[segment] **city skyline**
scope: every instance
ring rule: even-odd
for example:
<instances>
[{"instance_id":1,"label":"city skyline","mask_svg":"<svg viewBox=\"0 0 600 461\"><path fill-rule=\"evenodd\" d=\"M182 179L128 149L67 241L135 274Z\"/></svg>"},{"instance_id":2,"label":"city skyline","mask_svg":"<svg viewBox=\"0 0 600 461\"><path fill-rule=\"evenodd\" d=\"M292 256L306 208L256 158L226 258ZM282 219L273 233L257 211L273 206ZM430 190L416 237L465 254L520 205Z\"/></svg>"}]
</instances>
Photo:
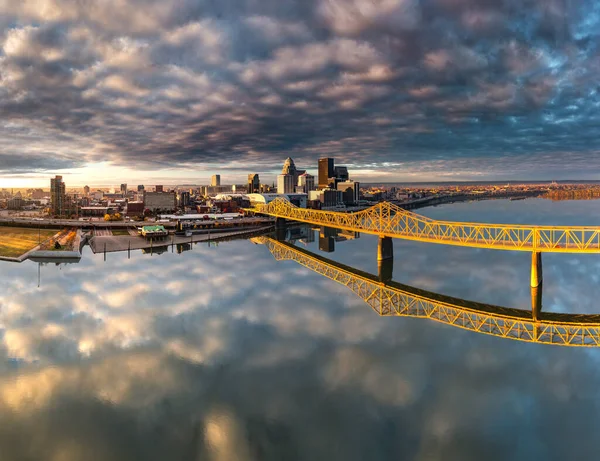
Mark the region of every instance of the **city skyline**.
<instances>
[{"instance_id":1,"label":"city skyline","mask_svg":"<svg viewBox=\"0 0 600 461\"><path fill-rule=\"evenodd\" d=\"M375 2L368 0L282 0L247 4L243 0L199 6L187 1L110 0L101 8L73 0L0 2L0 180L2 187L43 187L50 175L62 175L69 184L138 183L197 183L220 173L224 182L244 183L249 172L259 173L266 182L275 178L282 158L291 157L300 165L315 165L319 157L338 157L361 182L402 182L486 180L595 179L600 163L596 107L600 102L597 80L597 40L600 12L593 1L536 0L525 4L466 0L394 0Z\"/></svg>"}]
</instances>

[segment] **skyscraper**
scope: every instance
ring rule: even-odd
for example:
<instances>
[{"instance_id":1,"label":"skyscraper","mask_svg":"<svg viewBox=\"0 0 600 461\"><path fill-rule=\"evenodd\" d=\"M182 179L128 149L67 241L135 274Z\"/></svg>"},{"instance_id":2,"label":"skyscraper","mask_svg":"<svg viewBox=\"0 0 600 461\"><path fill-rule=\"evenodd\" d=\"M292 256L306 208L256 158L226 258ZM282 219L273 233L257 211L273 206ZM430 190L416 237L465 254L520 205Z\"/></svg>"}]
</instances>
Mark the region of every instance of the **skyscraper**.
<instances>
[{"instance_id":1,"label":"skyscraper","mask_svg":"<svg viewBox=\"0 0 600 461\"><path fill-rule=\"evenodd\" d=\"M189 206L191 202L191 195L189 191L182 191L180 194L179 201L179 205L182 207Z\"/></svg>"},{"instance_id":2,"label":"skyscraper","mask_svg":"<svg viewBox=\"0 0 600 461\"><path fill-rule=\"evenodd\" d=\"M277 194L283 194L294 193L294 176L290 174L282 174L277 176Z\"/></svg>"},{"instance_id":3,"label":"skyscraper","mask_svg":"<svg viewBox=\"0 0 600 461\"><path fill-rule=\"evenodd\" d=\"M256 174L249 174L248 176L248 180L247 193L258 193L260 189L260 184L259 175L255 173Z\"/></svg>"},{"instance_id":4,"label":"skyscraper","mask_svg":"<svg viewBox=\"0 0 600 461\"><path fill-rule=\"evenodd\" d=\"M285 161L282 170L282 175L289 175L293 176L294 185L296 185L298 180L299 175L304 174L306 170L301 170L297 169L293 160L290 156Z\"/></svg>"},{"instance_id":5,"label":"skyscraper","mask_svg":"<svg viewBox=\"0 0 600 461\"><path fill-rule=\"evenodd\" d=\"M298 182L297 184L303 193L307 193L307 195L309 191L315 190L315 185L314 176L307 173L303 173L305 174L301 174L298 178Z\"/></svg>"},{"instance_id":6,"label":"skyscraper","mask_svg":"<svg viewBox=\"0 0 600 461\"><path fill-rule=\"evenodd\" d=\"M348 170L346 166L335 166L334 169L334 174L335 178L339 181L348 181L349 179L349 175Z\"/></svg>"},{"instance_id":7,"label":"skyscraper","mask_svg":"<svg viewBox=\"0 0 600 461\"><path fill-rule=\"evenodd\" d=\"M121 184L120 187L120 191L123 196L126 196L127 194L127 184Z\"/></svg>"},{"instance_id":8,"label":"skyscraper","mask_svg":"<svg viewBox=\"0 0 600 461\"><path fill-rule=\"evenodd\" d=\"M334 176L334 158L320 158L318 161L318 184L319 188L324 188L328 187L329 182L329 178Z\"/></svg>"},{"instance_id":9,"label":"skyscraper","mask_svg":"<svg viewBox=\"0 0 600 461\"><path fill-rule=\"evenodd\" d=\"M66 188L61 176L56 175L55 178L51 179L50 191L51 197L51 211L52 215L59 216L63 216L65 209L65 202Z\"/></svg>"},{"instance_id":10,"label":"skyscraper","mask_svg":"<svg viewBox=\"0 0 600 461\"><path fill-rule=\"evenodd\" d=\"M219 186L221 185L220 180L220 175L216 174L212 176L211 181L211 186L216 187L214 186Z\"/></svg>"},{"instance_id":11,"label":"skyscraper","mask_svg":"<svg viewBox=\"0 0 600 461\"><path fill-rule=\"evenodd\" d=\"M144 189L144 185L138 185L137 188L138 193L142 193L143 192L145 188Z\"/></svg>"},{"instance_id":12,"label":"skyscraper","mask_svg":"<svg viewBox=\"0 0 600 461\"><path fill-rule=\"evenodd\" d=\"M87 184L85 187L84 185L84 195L87 196L88 196L90 192L90 188Z\"/></svg>"}]
</instances>

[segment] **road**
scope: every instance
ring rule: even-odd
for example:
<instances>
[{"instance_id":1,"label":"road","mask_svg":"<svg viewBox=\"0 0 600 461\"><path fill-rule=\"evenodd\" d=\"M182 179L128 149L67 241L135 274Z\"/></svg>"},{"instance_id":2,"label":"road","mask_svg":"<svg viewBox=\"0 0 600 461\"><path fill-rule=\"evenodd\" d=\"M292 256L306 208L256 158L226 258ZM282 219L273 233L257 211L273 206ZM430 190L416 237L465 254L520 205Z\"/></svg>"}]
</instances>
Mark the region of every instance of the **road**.
<instances>
[{"instance_id":1,"label":"road","mask_svg":"<svg viewBox=\"0 0 600 461\"><path fill-rule=\"evenodd\" d=\"M96 221L84 221L68 219L46 219L40 220L29 218L0 217L0 223L9 224L14 224L22 226L27 226L35 228L39 227L69 227L92 228L135 228L147 225L151 225L160 224L167 228L175 228L177 222L173 221L167 223L150 221L141 222L131 221L117 221L113 222L100 220ZM245 218L234 219L225 221L221 220L215 222L237 225L247 225L261 223L270 223L274 219L266 217L243 217ZM212 221L198 221L205 224Z\"/></svg>"}]
</instances>

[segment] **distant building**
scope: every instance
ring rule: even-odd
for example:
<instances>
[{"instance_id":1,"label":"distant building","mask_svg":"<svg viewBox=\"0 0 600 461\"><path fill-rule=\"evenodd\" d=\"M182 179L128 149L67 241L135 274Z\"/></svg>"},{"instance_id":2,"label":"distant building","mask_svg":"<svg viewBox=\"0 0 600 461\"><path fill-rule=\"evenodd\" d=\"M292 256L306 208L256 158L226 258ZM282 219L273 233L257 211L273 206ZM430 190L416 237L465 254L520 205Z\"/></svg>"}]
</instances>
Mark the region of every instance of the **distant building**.
<instances>
[{"instance_id":1,"label":"distant building","mask_svg":"<svg viewBox=\"0 0 600 461\"><path fill-rule=\"evenodd\" d=\"M318 161L318 184L319 188L324 188L328 187L329 183L329 178L334 176L334 158L320 158Z\"/></svg>"},{"instance_id":2,"label":"distant building","mask_svg":"<svg viewBox=\"0 0 600 461\"><path fill-rule=\"evenodd\" d=\"M138 193L142 193L143 192L145 188L144 185L138 185L137 188Z\"/></svg>"},{"instance_id":3,"label":"distant building","mask_svg":"<svg viewBox=\"0 0 600 461\"><path fill-rule=\"evenodd\" d=\"M65 184L62 179L62 176L56 176L51 181L50 191L51 199L51 214L55 216L63 216L65 213L66 192L66 188Z\"/></svg>"},{"instance_id":4,"label":"distant building","mask_svg":"<svg viewBox=\"0 0 600 461\"><path fill-rule=\"evenodd\" d=\"M258 193L260 190L260 183L259 176L256 172L255 174L249 174L248 177L248 181L247 192L250 193Z\"/></svg>"},{"instance_id":5,"label":"distant building","mask_svg":"<svg viewBox=\"0 0 600 461\"><path fill-rule=\"evenodd\" d=\"M346 166L335 166L334 169L334 177L339 181L348 181L349 179L349 175L348 170Z\"/></svg>"},{"instance_id":6,"label":"distant building","mask_svg":"<svg viewBox=\"0 0 600 461\"><path fill-rule=\"evenodd\" d=\"M112 214L113 210L113 207L95 206L86 206L81 208L81 216L86 217L102 217L107 214Z\"/></svg>"},{"instance_id":7,"label":"distant building","mask_svg":"<svg viewBox=\"0 0 600 461\"><path fill-rule=\"evenodd\" d=\"M163 185L156 185L155 188L155 192L163 192L164 190Z\"/></svg>"},{"instance_id":8,"label":"distant building","mask_svg":"<svg viewBox=\"0 0 600 461\"><path fill-rule=\"evenodd\" d=\"M297 186L300 188L301 192L308 194L310 191L315 190L315 180L314 176L307 173L304 173L300 175L299 174Z\"/></svg>"},{"instance_id":9,"label":"distant building","mask_svg":"<svg viewBox=\"0 0 600 461\"><path fill-rule=\"evenodd\" d=\"M15 197L8 200L7 203L7 208L10 210L21 210L25 202L21 196L15 196Z\"/></svg>"},{"instance_id":10,"label":"distant building","mask_svg":"<svg viewBox=\"0 0 600 461\"><path fill-rule=\"evenodd\" d=\"M285 161L282 170L282 175L289 175L293 176L294 187L297 183L299 175L304 174L306 170L299 170L297 169L293 160L290 156Z\"/></svg>"},{"instance_id":11,"label":"distant building","mask_svg":"<svg viewBox=\"0 0 600 461\"><path fill-rule=\"evenodd\" d=\"M87 196L89 195L90 191L90 187L87 185L85 185L84 188L84 195Z\"/></svg>"},{"instance_id":12,"label":"distant building","mask_svg":"<svg viewBox=\"0 0 600 461\"><path fill-rule=\"evenodd\" d=\"M179 201L179 205L182 207L189 206L191 202L191 196L189 191L182 191L180 194Z\"/></svg>"},{"instance_id":13,"label":"distant building","mask_svg":"<svg viewBox=\"0 0 600 461\"><path fill-rule=\"evenodd\" d=\"M277 176L277 193L282 194L295 193L295 187L294 176L291 174L282 174Z\"/></svg>"},{"instance_id":14,"label":"distant building","mask_svg":"<svg viewBox=\"0 0 600 461\"><path fill-rule=\"evenodd\" d=\"M122 196L126 196L127 194L127 184L121 184L120 187L120 192Z\"/></svg>"},{"instance_id":15,"label":"distant building","mask_svg":"<svg viewBox=\"0 0 600 461\"><path fill-rule=\"evenodd\" d=\"M154 212L158 211L161 212L173 212L177 207L177 197L175 192L144 192L144 207Z\"/></svg>"},{"instance_id":16,"label":"distant building","mask_svg":"<svg viewBox=\"0 0 600 461\"><path fill-rule=\"evenodd\" d=\"M31 198L35 200L39 200L45 198L46 196L46 195L42 189L36 188L38 189L33 190L31 194Z\"/></svg>"},{"instance_id":17,"label":"distant building","mask_svg":"<svg viewBox=\"0 0 600 461\"><path fill-rule=\"evenodd\" d=\"M145 207L144 206L144 202L142 201L131 201L126 204L125 214L128 216L142 216L144 212Z\"/></svg>"},{"instance_id":18,"label":"distant building","mask_svg":"<svg viewBox=\"0 0 600 461\"><path fill-rule=\"evenodd\" d=\"M201 186L200 191L202 196L213 196L217 194L224 193L230 193L234 191L232 186L230 185L222 185L224 186L218 185L220 186Z\"/></svg>"},{"instance_id":19,"label":"distant building","mask_svg":"<svg viewBox=\"0 0 600 461\"><path fill-rule=\"evenodd\" d=\"M351 204L359 202L360 187L360 183L353 181L344 181L342 182L338 182L337 187L337 191L342 191L343 195L342 199L345 204Z\"/></svg>"},{"instance_id":20,"label":"distant building","mask_svg":"<svg viewBox=\"0 0 600 461\"><path fill-rule=\"evenodd\" d=\"M341 205L343 202L343 195L342 191L331 189L323 189L322 202L323 207L335 207Z\"/></svg>"},{"instance_id":21,"label":"distant building","mask_svg":"<svg viewBox=\"0 0 600 461\"><path fill-rule=\"evenodd\" d=\"M211 186L220 186L221 184L220 179L220 175L216 174L211 177Z\"/></svg>"}]
</instances>

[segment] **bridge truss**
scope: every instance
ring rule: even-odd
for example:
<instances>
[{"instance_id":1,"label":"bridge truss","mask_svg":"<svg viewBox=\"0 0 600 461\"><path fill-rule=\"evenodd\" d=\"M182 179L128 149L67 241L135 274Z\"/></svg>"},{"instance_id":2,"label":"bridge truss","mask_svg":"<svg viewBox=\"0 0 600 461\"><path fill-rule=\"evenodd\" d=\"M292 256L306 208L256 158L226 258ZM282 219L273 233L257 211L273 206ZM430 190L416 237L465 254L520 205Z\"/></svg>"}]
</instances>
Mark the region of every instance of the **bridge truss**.
<instances>
[{"instance_id":1,"label":"bridge truss","mask_svg":"<svg viewBox=\"0 0 600 461\"><path fill-rule=\"evenodd\" d=\"M434 220L406 210L387 202L383 202L365 210L352 213L315 210L296 207L284 198L278 198L267 204L259 204L247 211L318 225L332 227L351 231L368 233L386 237L460 246L523 251L577 253L600 253L600 227L584 226L539 226L458 222Z\"/></svg>"},{"instance_id":2,"label":"bridge truss","mask_svg":"<svg viewBox=\"0 0 600 461\"><path fill-rule=\"evenodd\" d=\"M382 283L374 276L316 255L287 243L277 241L268 237L258 237L251 240L266 245L276 260L292 260L348 288L363 300L380 316L393 316L425 318L467 330L514 340L554 345L584 347L600 347L600 315L553 313L540 313L535 321L531 312L522 309L506 308L449 297L392 282Z\"/></svg>"}]
</instances>

